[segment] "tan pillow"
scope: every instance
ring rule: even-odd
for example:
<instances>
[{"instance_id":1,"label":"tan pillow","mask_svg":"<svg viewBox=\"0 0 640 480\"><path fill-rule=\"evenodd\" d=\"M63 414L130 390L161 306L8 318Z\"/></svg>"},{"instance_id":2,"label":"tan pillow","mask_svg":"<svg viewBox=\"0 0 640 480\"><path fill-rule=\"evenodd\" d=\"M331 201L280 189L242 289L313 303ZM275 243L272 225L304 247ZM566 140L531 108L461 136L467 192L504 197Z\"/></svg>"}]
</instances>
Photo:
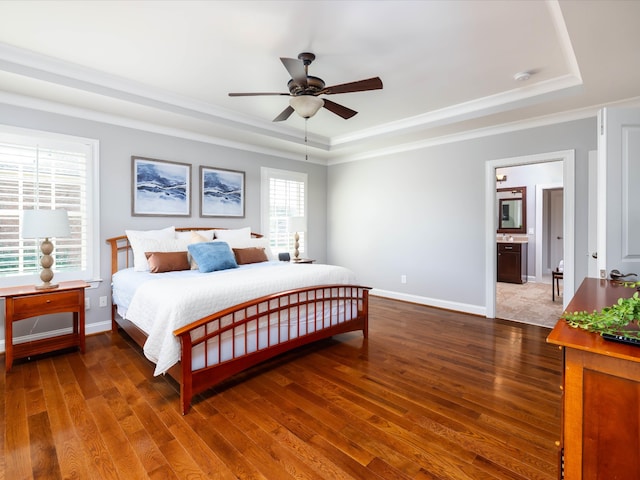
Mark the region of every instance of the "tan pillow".
<instances>
[{"instance_id":1,"label":"tan pillow","mask_svg":"<svg viewBox=\"0 0 640 480\"><path fill-rule=\"evenodd\" d=\"M191 269L186 250L179 252L145 252L145 254L151 273L160 273L172 271L187 270Z\"/></svg>"},{"instance_id":2,"label":"tan pillow","mask_svg":"<svg viewBox=\"0 0 640 480\"><path fill-rule=\"evenodd\" d=\"M212 241L206 237L195 231L191 231L190 240L190 244ZM198 270L199 268L197 262L189 252L188 257L190 264L190 268L193 270ZM210 231L213 232L213 230Z\"/></svg>"},{"instance_id":3,"label":"tan pillow","mask_svg":"<svg viewBox=\"0 0 640 480\"><path fill-rule=\"evenodd\" d=\"M236 258L236 262L240 265L245 264L265 262L269 260L268 259L264 248L253 247L251 248L233 248L233 251Z\"/></svg>"}]
</instances>

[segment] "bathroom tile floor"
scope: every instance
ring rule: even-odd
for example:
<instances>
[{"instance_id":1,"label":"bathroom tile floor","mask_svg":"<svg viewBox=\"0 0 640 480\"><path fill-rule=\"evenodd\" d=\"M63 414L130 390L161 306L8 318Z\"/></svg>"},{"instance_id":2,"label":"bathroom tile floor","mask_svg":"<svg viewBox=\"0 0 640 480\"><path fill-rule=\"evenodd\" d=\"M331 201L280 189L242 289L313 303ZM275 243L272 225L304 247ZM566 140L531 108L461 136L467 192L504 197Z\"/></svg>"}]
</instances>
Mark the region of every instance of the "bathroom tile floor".
<instances>
[{"instance_id":1,"label":"bathroom tile floor","mask_svg":"<svg viewBox=\"0 0 640 480\"><path fill-rule=\"evenodd\" d=\"M560 281L560 296L552 301L551 283L540 283L528 282L522 285L508 283L496 282L496 318L511 320L552 328L556 323L563 311L563 285Z\"/></svg>"}]
</instances>

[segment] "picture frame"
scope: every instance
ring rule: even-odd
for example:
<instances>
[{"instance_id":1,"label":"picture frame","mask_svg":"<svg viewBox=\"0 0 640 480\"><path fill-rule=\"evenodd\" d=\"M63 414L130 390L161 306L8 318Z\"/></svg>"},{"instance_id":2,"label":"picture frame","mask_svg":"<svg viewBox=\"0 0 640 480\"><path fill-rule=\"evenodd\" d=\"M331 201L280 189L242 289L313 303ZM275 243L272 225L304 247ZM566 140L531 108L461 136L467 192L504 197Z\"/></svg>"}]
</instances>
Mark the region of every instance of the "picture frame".
<instances>
[{"instance_id":1,"label":"picture frame","mask_svg":"<svg viewBox=\"0 0 640 480\"><path fill-rule=\"evenodd\" d=\"M191 217L191 164L142 157L132 156L132 216L178 216Z\"/></svg>"},{"instance_id":2,"label":"picture frame","mask_svg":"<svg viewBox=\"0 0 640 480\"><path fill-rule=\"evenodd\" d=\"M241 218L245 217L245 172L241 171L200 166L200 217L234 217Z\"/></svg>"}]
</instances>

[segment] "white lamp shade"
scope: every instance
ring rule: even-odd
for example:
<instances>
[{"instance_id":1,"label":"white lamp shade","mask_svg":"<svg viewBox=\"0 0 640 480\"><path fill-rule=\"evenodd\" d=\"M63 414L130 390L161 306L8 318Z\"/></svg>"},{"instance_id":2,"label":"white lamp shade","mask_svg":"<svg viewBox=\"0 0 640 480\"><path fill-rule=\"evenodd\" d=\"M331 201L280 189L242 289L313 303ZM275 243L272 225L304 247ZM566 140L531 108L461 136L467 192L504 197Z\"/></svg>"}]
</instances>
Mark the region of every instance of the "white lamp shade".
<instances>
[{"instance_id":1,"label":"white lamp shade","mask_svg":"<svg viewBox=\"0 0 640 480\"><path fill-rule=\"evenodd\" d=\"M289 232L302 232L306 231L307 226L306 225L306 217L302 216L298 216L294 217L289 217Z\"/></svg>"},{"instance_id":2,"label":"white lamp shade","mask_svg":"<svg viewBox=\"0 0 640 480\"><path fill-rule=\"evenodd\" d=\"M291 97L289 102L291 106L301 117L305 118L309 118L315 115L319 109L323 107L324 102L321 98L311 95L301 95L297 96Z\"/></svg>"},{"instance_id":3,"label":"white lamp shade","mask_svg":"<svg viewBox=\"0 0 640 480\"><path fill-rule=\"evenodd\" d=\"M57 209L55 210L25 210L23 215L22 238L39 238L66 237L70 235L70 228L67 210Z\"/></svg>"}]
</instances>

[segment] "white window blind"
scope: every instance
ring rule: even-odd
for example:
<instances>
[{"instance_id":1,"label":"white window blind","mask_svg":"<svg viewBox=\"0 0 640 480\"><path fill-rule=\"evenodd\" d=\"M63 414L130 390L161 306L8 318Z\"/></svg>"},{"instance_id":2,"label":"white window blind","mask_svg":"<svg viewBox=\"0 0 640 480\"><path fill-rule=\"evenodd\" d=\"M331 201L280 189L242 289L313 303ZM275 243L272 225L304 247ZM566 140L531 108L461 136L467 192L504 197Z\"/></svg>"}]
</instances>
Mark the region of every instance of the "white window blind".
<instances>
[{"instance_id":1,"label":"white window blind","mask_svg":"<svg viewBox=\"0 0 640 480\"><path fill-rule=\"evenodd\" d=\"M0 286L25 283L28 277L38 278L40 270L40 239L23 239L21 235L23 211L34 209L64 209L68 211L71 233L69 237L52 239L55 246L53 254L55 261L53 268L57 280L76 279L93 279L97 274L94 240L98 239L94 232L94 209L97 204L97 181L93 179L95 146L83 139L71 140L65 136L53 139L51 135L39 137L37 133L21 135L0 131Z\"/></svg>"},{"instance_id":2,"label":"white window blind","mask_svg":"<svg viewBox=\"0 0 640 480\"><path fill-rule=\"evenodd\" d=\"M274 253L292 252L294 248L294 231L290 231L290 218L295 217L306 217L306 203L307 175L302 173L262 168L262 184L263 232L268 232L271 248ZM299 250L302 255L306 250L306 232L299 232Z\"/></svg>"}]
</instances>

